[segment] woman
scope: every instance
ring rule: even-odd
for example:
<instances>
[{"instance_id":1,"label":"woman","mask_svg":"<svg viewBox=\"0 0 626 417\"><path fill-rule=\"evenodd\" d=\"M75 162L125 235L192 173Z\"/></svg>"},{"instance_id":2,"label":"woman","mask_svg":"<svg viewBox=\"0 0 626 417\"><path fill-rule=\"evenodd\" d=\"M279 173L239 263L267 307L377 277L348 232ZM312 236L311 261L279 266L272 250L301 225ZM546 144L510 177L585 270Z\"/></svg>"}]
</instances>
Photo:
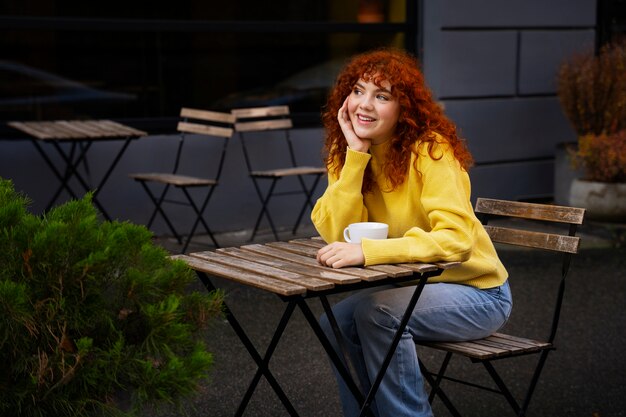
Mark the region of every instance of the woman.
<instances>
[{"instance_id":1,"label":"woman","mask_svg":"<svg viewBox=\"0 0 626 417\"><path fill-rule=\"evenodd\" d=\"M463 261L460 267L444 271L442 275L429 281L418 302L378 391L372 407L376 416L432 416L415 350L414 340L450 341L467 340L485 337L498 330L507 320L512 306L506 273L486 232L474 214L470 200L470 182L467 170L472 162L472 157L452 122L446 118L426 87L416 59L403 51L384 49L362 54L352 59L341 72L330 95L323 116L327 136L325 146L328 186L314 207L311 221L328 245L319 250L317 258L321 264L336 268L357 265L409 262ZM405 285L381 287L358 292L335 305L333 309L363 389L368 390L382 361L414 288ZM383 222L389 224L389 238L385 240L364 239L357 244L343 242L343 229L351 223L363 221ZM344 416L359 415L359 406L341 378L337 375ZM335 340L325 315L321 325L331 341Z\"/></svg>"}]
</instances>

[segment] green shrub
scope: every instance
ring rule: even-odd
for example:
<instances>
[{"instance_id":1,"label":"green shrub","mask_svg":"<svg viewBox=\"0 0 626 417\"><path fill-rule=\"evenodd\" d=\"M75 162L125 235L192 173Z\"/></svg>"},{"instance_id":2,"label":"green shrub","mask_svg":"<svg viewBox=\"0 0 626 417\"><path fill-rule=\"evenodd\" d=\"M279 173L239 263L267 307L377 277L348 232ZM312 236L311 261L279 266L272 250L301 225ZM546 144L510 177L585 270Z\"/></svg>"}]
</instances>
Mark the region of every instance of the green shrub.
<instances>
[{"instance_id":1,"label":"green shrub","mask_svg":"<svg viewBox=\"0 0 626 417\"><path fill-rule=\"evenodd\" d=\"M171 260L165 250L152 243L151 234L145 227L123 222L100 222L89 196L64 204L39 217L27 212L28 199L16 193L10 181L0 179L0 415L16 417L29 416L135 416L144 405L163 402L177 404L183 398L195 392L210 369L212 358L201 338L211 319L221 314L222 294L192 291L189 287L196 275L181 261ZM129 397L130 406L122 407L117 398Z\"/></svg>"}]
</instances>

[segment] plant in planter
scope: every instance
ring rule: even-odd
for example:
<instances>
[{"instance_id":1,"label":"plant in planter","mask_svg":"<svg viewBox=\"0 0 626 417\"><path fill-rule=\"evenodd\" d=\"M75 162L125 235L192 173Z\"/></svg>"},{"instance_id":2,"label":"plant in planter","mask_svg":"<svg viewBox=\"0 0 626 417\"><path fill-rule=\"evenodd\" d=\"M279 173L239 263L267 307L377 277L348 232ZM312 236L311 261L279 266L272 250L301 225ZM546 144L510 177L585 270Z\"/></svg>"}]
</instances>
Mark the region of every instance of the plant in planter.
<instances>
[{"instance_id":1,"label":"plant in planter","mask_svg":"<svg viewBox=\"0 0 626 417\"><path fill-rule=\"evenodd\" d=\"M590 134L612 133L626 128L626 42L620 42L603 46L597 56L591 50L575 55L561 65L558 75L557 92L563 111L579 137Z\"/></svg>"},{"instance_id":2,"label":"plant in planter","mask_svg":"<svg viewBox=\"0 0 626 417\"><path fill-rule=\"evenodd\" d=\"M575 206L579 206L588 208L590 218L600 220L620 222L626 221L626 129L615 133L594 135L590 134L579 137L578 149L574 156L574 163L582 168L584 173L584 177L573 181L570 193L570 203Z\"/></svg>"},{"instance_id":3,"label":"plant in planter","mask_svg":"<svg viewBox=\"0 0 626 417\"><path fill-rule=\"evenodd\" d=\"M161 402L176 403L197 390L212 364L212 358L201 338L210 320L221 313L222 294L193 291L188 287L194 281L194 274L183 262L171 260L166 251L152 243L151 234L145 227L123 222L99 222L90 196L64 204L39 217L27 212L28 199L15 192L11 182L0 179L0 415L16 417L97 416L136 416L144 405Z\"/></svg>"},{"instance_id":4,"label":"plant in planter","mask_svg":"<svg viewBox=\"0 0 626 417\"><path fill-rule=\"evenodd\" d=\"M621 141L623 136L620 132L626 129L626 42L604 45L596 56L592 51L576 55L562 65L558 75L558 94L563 111L578 135L577 147L570 150L573 165L582 168L584 176L573 181L570 192L570 204L588 208L588 218L615 221L626 221L626 212L620 213L625 197L620 185L624 180L619 173L625 170L623 158L617 154L624 151ZM596 207L596 202L602 202L601 207Z\"/></svg>"}]
</instances>

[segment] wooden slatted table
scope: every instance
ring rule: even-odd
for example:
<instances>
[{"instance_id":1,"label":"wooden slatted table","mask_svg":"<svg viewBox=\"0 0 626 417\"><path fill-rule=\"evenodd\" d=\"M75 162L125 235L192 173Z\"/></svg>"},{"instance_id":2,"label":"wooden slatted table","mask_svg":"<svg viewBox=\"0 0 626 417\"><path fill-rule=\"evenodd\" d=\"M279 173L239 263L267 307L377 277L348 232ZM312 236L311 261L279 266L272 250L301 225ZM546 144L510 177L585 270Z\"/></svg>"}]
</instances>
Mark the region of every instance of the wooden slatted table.
<instances>
[{"instance_id":1,"label":"wooden slatted table","mask_svg":"<svg viewBox=\"0 0 626 417\"><path fill-rule=\"evenodd\" d=\"M8 125L25 133L29 136L38 151L61 183L48 204L46 210L50 209L65 189L72 198L78 198L77 194L71 187L69 182L72 178L76 179L85 191L93 190L93 201L106 219L110 220L110 217L104 208L96 198L130 143L131 140L147 135L146 132L109 120L60 120L56 121L43 121L9 122ZM122 140L123 144L114 157L104 174L95 186L90 185L78 168L82 164L87 167L87 153L94 142ZM51 143L62 160L59 167L48 155L40 143ZM61 143L70 143L69 149L64 148Z\"/></svg>"},{"instance_id":2,"label":"wooden slatted table","mask_svg":"<svg viewBox=\"0 0 626 417\"><path fill-rule=\"evenodd\" d=\"M273 242L262 244L252 244L234 248L225 248L171 257L182 260L195 270L208 291L216 290L212 278L220 278L275 294L287 304L264 356L258 352L226 304L225 311L227 319L257 365L258 369L247 390L235 415L242 415L261 377L264 376L276 393L290 415L294 416L298 414L269 368L269 361L295 308L299 308L340 374L344 379L355 397L362 405L361 415L371 415L369 408L414 307L428 279L441 274L446 269L458 266L459 262L429 264L415 263L334 269L318 264L315 253L326 244L319 238L306 238L283 242ZM333 294L408 281L416 281L415 290L386 358L369 392L362 392L353 373L332 311L326 296ZM333 348L306 302L311 299L319 299L328 317L342 351L338 354Z\"/></svg>"}]
</instances>

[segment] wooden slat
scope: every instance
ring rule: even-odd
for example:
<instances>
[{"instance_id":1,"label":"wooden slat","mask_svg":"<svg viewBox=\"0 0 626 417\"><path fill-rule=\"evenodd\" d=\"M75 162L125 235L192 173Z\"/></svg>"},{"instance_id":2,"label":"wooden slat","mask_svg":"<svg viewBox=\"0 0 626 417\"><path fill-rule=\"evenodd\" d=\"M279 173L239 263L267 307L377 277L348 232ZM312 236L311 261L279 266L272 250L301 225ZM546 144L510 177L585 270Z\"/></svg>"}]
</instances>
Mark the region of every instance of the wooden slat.
<instances>
[{"instance_id":1,"label":"wooden slat","mask_svg":"<svg viewBox=\"0 0 626 417\"><path fill-rule=\"evenodd\" d=\"M508 343L515 342L520 343L524 346L532 345L538 347L544 347L550 343L535 340L533 339L524 338L507 334L499 333L495 333L488 337L494 340L504 340Z\"/></svg>"},{"instance_id":2,"label":"wooden slat","mask_svg":"<svg viewBox=\"0 0 626 417\"><path fill-rule=\"evenodd\" d=\"M185 255L178 255L171 257L174 259L180 259L187 263L192 268L195 270L226 278L233 281L281 295L286 296L305 294L307 289L303 286L255 274L242 270L237 270L231 267L227 267L221 264Z\"/></svg>"},{"instance_id":3,"label":"wooden slat","mask_svg":"<svg viewBox=\"0 0 626 417\"><path fill-rule=\"evenodd\" d=\"M273 247L297 254L310 257L315 258L319 249L315 246L302 245L295 242L274 242L266 244L268 246ZM405 268L394 265L374 265L372 266L365 267L365 269L381 272L392 277L400 277L413 275L413 269Z\"/></svg>"},{"instance_id":4,"label":"wooden slat","mask_svg":"<svg viewBox=\"0 0 626 417\"><path fill-rule=\"evenodd\" d=\"M56 121L55 123L58 128L65 128L67 131L72 132L72 137L91 138L104 137L108 137L115 136L115 131L108 130L104 128L96 123L90 123L87 121L83 122L79 121Z\"/></svg>"},{"instance_id":5,"label":"wooden slat","mask_svg":"<svg viewBox=\"0 0 626 417\"><path fill-rule=\"evenodd\" d=\"M481 213L530 219L575 224L582 224L585 209L572 207L511 201L492 199L478 198L476 203L475 210L477 213Z\"/></svg>"},{"instance_id":6,"label":"wooden slat","mask_svg":"<svg viewBox=\"0 0 626 417\"><path fill-rule=\"evenodd\" d=\"M214 179L208 179L174 174L160 173L134 173L129 175L129 177L140 181L149 181L178 186L205 186L218 184Z\"/></svg>"},{"instance_id":7,"label":"wooden slat","mask_svg":"<svg viewBox=\"0 0 626 417\"><path fill-rule=\"evenodd\" d=\"M418 344L432 348L460 354L471 358L483 360L520 354L539 351L552 348L552 344L545 342L508 335L500 333L495 333L487 338L464 342L419 342Z\"/></svg>"},{"instance_id":8,"label":"wooden slat","mask_svg":"<svg viewBox=\"0 0 626 417\"><path fill-rule=\"evenodd\" d=\"M313 237L311 238L303 238L293 239L289 241L289 242L297 244L319 248L321 248L327 245L327 243L319 237Z\"/></svg>"},{"instance_id":9,"label":"wooden slat","mask_svg":"<svg viewBox=\"0 0 626 417\"><path fill-rule=\"evenodd\" d=\"M359 282L358 278L335 271L329 268L325 268L319 265L315 266L309 266L300 264L296 264L292 262L278 258L236 248L219 248L217 252L226 254L259 263L282 269L288 271L297 272L312 278L322 280L328 283L350 283Z\"/></svg>"},{"instance_id":10,"label":"wooden slat","mask_svg":"<svg viewBox=\"0 0 626 417\"><path fill-rule=\"evenodd\" d=\"M186 122L179 122L177 126L177 130L181 132L202 134L203 135L222 137L230 138L233 133L233 129L224 127L208 125Z\"/></svg>"},{"instance_id":11,"label":"wooden slat","mask_svg":"<svg viewBox=\"0 0 626 417\"><path fill-rule=\"evenodd\" d=\"M293 126L291 119L273 119L271 120L265 120L246 122L239 122L235 123L235 130L239 132L266 131L268 130L289 129Z\"/></svg>"},{"instance_id":12,"label":"wooden slat","mask_svg":"<svg viewBox=\"0 0 626 417\"><path fill-rule=\"evenodd\" d=\"M311 290L321 291L335 287L332 283L318 279L313 278L306 276L301 273L284 269L253 261L244 259L240 257L230 256L228 252L217 253L212 251L207 251L203 252L198 252L191 254L191 256L220 263L226 266L238 268L254 273L258 273L273 278L301 285Z\"/></svg>"},{"instance_id":13,"label":"wooden slat","mask_svg":"<svg viewBox=\"0 0 626 417\"><path fill-rule=\"evenodd\" d=\"M485 229L493 242L509 244L520 246L549 250L560 252L577 253L580 243L580 237L567 236L556 234L538 232L486 225Z\"/></svg>"},{"instance_id":14,"label":"wooden slat","mask_svg":"<svg viewBox=\"0 0 626 417\"><path fill-rule=\"evenodd\" d=\"M373 265L365 268L372 270L382 272L392 277L401 277L413 275L414 271L410 269L395 265Z\"/></svg>"},{"instance_id":15,"label":"wooden slat","mask_svg":"<svg viewBox=\"0 0 626 417\"><path fill-rule=\"evenodd\" d=\"M144 131L133 128L129 126L125 125L109 120L98 120L97 122L104 126L108 127L110 129L115 129L116 132L118 132L119 136L131 136L135 137L146 136L148 133Z\"/></svg>"},{"instance_id":16,"label":"wooden slat","mask_svg":"<svg viewBox=\"0 0 626 417\"><path fill-rule=\"evenodd\" d=\"M230 112L238 119L269 117L284 116L289 115L290 111L288 106L269 106L265 107L245 108L234 109Z\"/></svg>"},{"instance_id":17,"label":"wooden slat","mask_svg":"<svg viewBox=\"0 0 626 417\"><path fill-rule=\"evenodd\" d=\"M35 137L39 139L45 139L49 136L47 132L38 129L24 122L19 122L13 121L6 124L21 131L31 136Z\"/></svg>"},{"instance_id":18,"label":"wooden slat","mask_svg":"<svg viewBox=\"0 0 626 417\"><path fill-rule=\"evenodd\" d=\"M39 139L45 140L52 139L62 139L83 138L81 135L74 131L68 129L64 126L52 121L44 122L26 122L19 124L15 124L12 126L18 126L24 131L34 136Z\"/></svg>"},{"instance_id":19,"label":"wooden slat","mask_svg":"<svg viewBox=\"0 0 626 417\"><path fill-rule=\"evenodd\" d=\"M243 246L242 249L251 251L291 261L296 263L325 269L334 271L334 272L346 274L346 279L341 283L349 283L358 282L358 279L354 282L354 277L361 279L367 281L373 281L386 278L388 276L384 273L360 268L349 268L333 269L319 264L316 259L305 256L290 253L280 249L274 248L265 245L256 244Z\"/></svg>"},{"instance_id":20,"label":"wooden slat","mask_svg":"<svg viewBox=\"0 0 626 417\"><path fill-rule=\"evenodd\" d=\"M384 265L372 265L365 268L383 272L390 276L397 277L408 276L416 272L420 273L435 270L432 264L401 264L391 265L388 264ZM302 238L289 241L290 245L286 245L285 242L273 243L271 246L282 247L286 250L310 256L316 256L318 250L327 244L319 238ZM444 270L460 266L461 262L441 262L433 264L437 267ZM303 245L307 249L298 248Z\"/></svg>"},{"instance_id":21,"label":"wooden slat","mask_svg":"<svg viewBox=\"0 0 626 417\"><path fill-rule=\"evenodd\" d=\"M180 116L184 118L190 118L200 120L222 123L231 124L235 123L236 116L230 113L219 112L203 110L199 109L187 108L181 108Z\"/></svg>"},{"instance_id":22,"label":"wooden slat","mask_svg":"<svg viewBox=\"0 0 626 417\"><path fill-rule=\"evenodd\" d=\"M297 175L326 174L326 169L322 167L300 166L302 167L283 168L279 169L267 170L261 170L251 171L250 175L254 176L263 177L281 177Z\"/></svg>"},{"instance_id":23,"label":"wooden slat","mask_svg":"<svg viewBox=\"0 0 626 417\"><path fill-rule=\"evenodd\" d=\"M313 247L301 245L295 243L278 241L280 242L271 242L266 244L266 246L278 248L289 252L310 257L315 259L317 254L318 249Z\"/></svg>"},{"instance_id":24,"label":"wooden slat","mask_svg":"<svg viewBox=\"0 0 626 417\"><path fill-rule=\"evenodd\" d=\"M87 121L75 120L66 121L62 120L56 121L18 122L8 122L9 125L22 131L36 138L43 140L93 139L101 139L123 137L136 137L148 135L147 133L109 120L89 120Z\"/></svg>"},{"instance_id":25,"label":"wooden slat","mask_svg":"<svg viewBox=\"0 0 626 417\"><path fill-rule=\"evenodd\" d=\"M403 268L406 268L418 273L422 273L434 271L438 269L437 265L425 263L402 263L396 265Z\"/></svg>"}]
</instances>

